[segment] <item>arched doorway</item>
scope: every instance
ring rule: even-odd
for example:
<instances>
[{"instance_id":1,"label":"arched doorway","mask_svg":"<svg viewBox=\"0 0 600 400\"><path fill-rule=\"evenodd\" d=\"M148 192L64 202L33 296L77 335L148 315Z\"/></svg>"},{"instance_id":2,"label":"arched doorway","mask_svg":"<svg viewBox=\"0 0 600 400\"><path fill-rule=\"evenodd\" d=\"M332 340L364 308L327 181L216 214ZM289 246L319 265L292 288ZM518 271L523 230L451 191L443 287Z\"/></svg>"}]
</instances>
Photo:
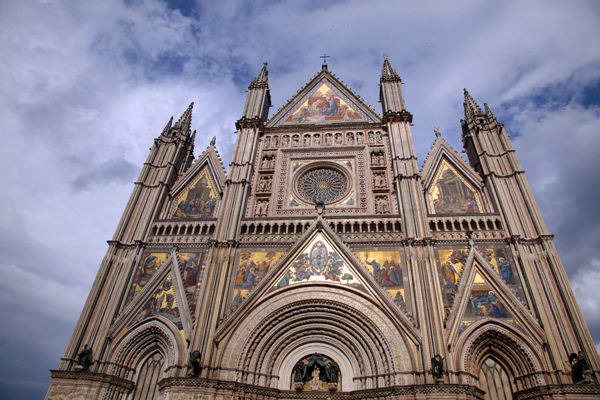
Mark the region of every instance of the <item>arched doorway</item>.
<instances>
[{"instance_id":1,"label":"arched doorway","mask_svg":"<svg viewBox=\"0 0 600 400\"><path fill-rule=\"evenodd\" d=\"M479 388L486 392L484 399L487 400L511 400L513 392L512 378L507 370L492 356L489 356L484 359L479 371Z\"/></svg>"},{"instance_id":2,"label":"arched doorway","mask_svg":"<svg viewBox=\"0 0 600 400\"><path fill-rule=\"evenodd\" d=\"M158 351L154 351L142 362L137 371L137 375L136 386L132 396L132 400L155 400L159 397L158 386L158 382L161 378L164 365L164 356Z\"/></svg>"}]
</instances>

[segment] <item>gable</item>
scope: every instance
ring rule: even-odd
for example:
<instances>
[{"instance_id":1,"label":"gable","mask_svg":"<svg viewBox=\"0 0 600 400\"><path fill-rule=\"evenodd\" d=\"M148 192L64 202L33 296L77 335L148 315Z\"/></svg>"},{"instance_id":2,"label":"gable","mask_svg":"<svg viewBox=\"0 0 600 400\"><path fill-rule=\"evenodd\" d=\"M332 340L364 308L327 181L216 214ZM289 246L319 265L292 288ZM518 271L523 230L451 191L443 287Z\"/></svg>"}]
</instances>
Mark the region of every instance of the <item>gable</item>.
<instances>
[{"instance_id":1,"label":"gable","mask_svg":"<svg viewBox=\"0 0 600 400\"><path fill-rule=\"evenodd\" d=\"M217 207L221 196L217 190L217 185L211 172L207 164L205 165L184 189L180 192L172 203L169 211L168 218L212 218L216 217Z\"/></svg>"},{"instance_id":2,"label":"gable","mask_svg":"<svg viewBox=\"0 0 600 400\"><path fill-rule=\"evenodd\" d=\"M434 214L478 213L484 212L482 198L480 192L453 166L444 158L441 162L433 179L429 187L426 192L429 213Z\"/></svg>"},{"instance_id":3,"label":"gable","mask_svg":"<svg viewBox=\"0 0 600 400\"><path fill-rule=\"evenodd\" d=\"M373 109L368 106L330 73L325 70L319 74L297 95L281 110L275 114L269 122L267 127L296 126L319 124L360 123L379 123L380 119Z\"/></svg>"}]
</instances>

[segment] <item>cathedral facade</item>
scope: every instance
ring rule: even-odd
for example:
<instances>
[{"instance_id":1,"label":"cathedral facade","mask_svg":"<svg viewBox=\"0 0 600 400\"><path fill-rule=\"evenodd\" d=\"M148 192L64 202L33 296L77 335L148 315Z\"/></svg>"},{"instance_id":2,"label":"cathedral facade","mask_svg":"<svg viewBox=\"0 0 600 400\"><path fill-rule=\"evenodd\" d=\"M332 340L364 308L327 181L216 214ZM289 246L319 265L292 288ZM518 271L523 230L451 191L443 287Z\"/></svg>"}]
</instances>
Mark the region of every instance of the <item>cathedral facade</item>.
<instances>
[{"instance_id":1,"label":"cathedral facade","mask_svg":"<svg viewBox=\"0 0 600 400\"><path fill-rule=\"evenodd\" d=\"M59 369L54 371L46 399L201 400L264 399L589 399L600 397L600 360L553 244L505 130L485 104L483 111L466 90L461 133L468 163L445 142L438 130L431 152L419 168L411 132L412 114L407 111L399 77L385 56L380 82L381 114L377 113L325 66L269 119L270 102L267 63L250 85L242 117L236 123L237 139L227 174L213 142L197 159L193 156L195 132L191 133L192 104L174 125L171 119L152 147L107 252Z\"/></svg>"}]
</instances>

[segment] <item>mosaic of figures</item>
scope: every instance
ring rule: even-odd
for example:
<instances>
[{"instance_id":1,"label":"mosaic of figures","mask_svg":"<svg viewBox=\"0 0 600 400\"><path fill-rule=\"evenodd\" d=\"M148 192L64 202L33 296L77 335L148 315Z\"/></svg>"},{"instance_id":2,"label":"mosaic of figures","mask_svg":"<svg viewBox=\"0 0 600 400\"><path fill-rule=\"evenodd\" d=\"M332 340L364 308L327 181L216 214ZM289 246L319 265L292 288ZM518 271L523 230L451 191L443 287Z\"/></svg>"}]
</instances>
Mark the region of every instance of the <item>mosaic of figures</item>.
<instances>
[{"instance_id":1,"label":"mosaic of figures","mask_svg":"<svg viewBox=\"0 0 600 400\"><path fill-rule=\"evenodd\" d=\"M171 218L210 218L215 217L218 197L212 177L207 168L204 168L192 184L175 200L171 213Z\"/></svg>"},{"instance_id":2,"label":"mosaic of figures","mask_svg":"<svg viewBox=\"0 0 600 400\"><path fill-rule=\"evenodd\" d=\"M185 333L182 323L181 316L174 290L173 283L173 278L171 274L169 274L142 307L135 317L128 323L128 328L136 323L153 316L160 316L172 322L178 328L185 341Z\"/></svg>"},{"instance_id":3,"label":"mosaic of figures","mask_svg":"<svg viewBox=\"0 0 600 400\"><path fill-rule=\"evenodd\" d=\"M317 235L305 249L292 263L278 283L274 287L275 289L282 288L304 282L330 282L352 287L365 291L366 290L357 276L335 250L332 245L328 243L322 235Z\"/></svg>"},{"instance_id":4,"label":"mosaic of figures","mask_svg":"<svg viewBox=\"0 0 600 400\"><path fill-rule=\"evenodd\" d=\"M234 275L232 287L233 285L232 309L237 308L253 288L257 286L263 279L268 272L277 262L284 253L281 251L269 251L249 252L243 251L239 253L238 263L238 267Z\"/></svg>"},{"instance_id":5,"label":"mosaic of figures","mask_svg":"<svg viewBox=\"0 0 600 400\"><path fill-rule=\"evenodd\" d=\"M333 89L331 85L322 80L302 101L300 105L294 111L283 117L283 125L307 124L324 123L349 122L367 122L367 116L351 103L349 99L338 91Z\"/></svg>"},{"instance_id":6,"label":"mosaic of figures","mask_svg":"<svg viewBox=\"0 0 600 400\"><path fill-rule=\"evenodd\" d=\"M180 267L186 292L191 294L192 302L190 303L192 314L195 310L195 306L202 277L205 266L207 252L205 250L201 251L195 251L178 253L178 263ZM148 282L152 277L162 266L170 254L170 250L165 249L161 251L145 251L142 255L127 297L127 305L134 297Z\"/></svg>"},{"instance_id":7,"label":"mosaic of figures","mask_svg":"<svg viewBox=\"0 0 600 400\"><path fill-rule=\"evenodd\" d=\"M518 322L506 308L503 303L485 280L477 273L475 277L475 281L471 289L469 296L469 301L460 322L460 326L458 332L459 336L471 325L481 319L486 318L499 319L517 328L522 331L524 331Z\"/></svg>"},{"instance_id":8,"label":"mosaic of figures","mask_svg":"<svg viewBox=\"0 0 600 400\"><path fill-rule=\"evenodd\" d=\"M447 311L453 306L455 294L454 289L459 283L468 254L468 249L464 247L437 248L436 258L444 304ZM521 302L526 303L522 285L516 271L514 262L507 247L502 245L488 245L477 249L491 266L510 290ZM494 306L490 305L493 300L490 296L489 302L485 302L480 295L486 290L491 291L488 285L478 273L473 283L473 298L477 301L473 304L477 306L481 305L486 308L481 310L490 315L477 314L477 312L468 315L470 320L465 320L465 325L468 326L480 318L490 316L494 318L502 314L502 312L496 312ZM497 308L502 311L501 304L498 300ZM486 296L496 295L485 292Z\"/></svg>"},{"instance_id":9,"label":"mosaic of figures","mask_svg":"<svg viewBox=\"0 0 600 400\"><path fill-rule=\"evenodd\" d=\"M410 315L412 312L408 271L401 258L400 252L383 249L374 248L374 250L365 252L355 252L355 254L366 268L373 276L375 280L381 284L392 298L395 304L405 312Z\"/></svg>"},{"instance_id":10,"label":"mosaic of figures","mask_svg":"<svg viewBox=\"0 0 600 400\"><path fill-rule=\"evenodd\" d=\"M362 132L343 132L326 133L281 135L282 136L272 135L268 135L264 137L263 144L263 149L274 149L278 147L284 148L291 147L307 147L353 145L362 145L366 144L373 145L379 145L383 144L383 136L381 131L371 131L366 133ZM261 163L261 169L273 169L275 164L274 155L268 154L264 154Z\"/></svg>"},{"instance_id":11,"label":"mosaic of figures","mask_svg":"<svg viewBox=\"0 0 600 400\"><path fill-rule=\"evenodd\" d=\"M460 213L478 213L482 212L481 200L480 196L465 179L444 161L441 166L434 182L428 192L428 200L431 212L437 214Z\"/></svg>"}]
</instances>

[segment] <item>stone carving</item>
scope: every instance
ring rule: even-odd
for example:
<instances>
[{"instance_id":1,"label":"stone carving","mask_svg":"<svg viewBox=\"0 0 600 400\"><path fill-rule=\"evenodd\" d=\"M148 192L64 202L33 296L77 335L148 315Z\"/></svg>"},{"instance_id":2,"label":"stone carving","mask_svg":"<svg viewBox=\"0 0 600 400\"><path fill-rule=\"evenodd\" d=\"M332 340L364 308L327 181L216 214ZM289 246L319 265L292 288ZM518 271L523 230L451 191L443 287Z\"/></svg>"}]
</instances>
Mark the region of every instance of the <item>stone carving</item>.
<instances>
[{"instance_id":1,"label":"stone carving","mask_svg":"<svg viewBox=\"0 0 600 400\"><path fill-rule=\"evenodd\" d=\"M376 144L383 144L382 133L379 131L378 130L375 134Z\"/></svg>"},{"instance_id":2,"label":"stone carving","mask_svg":"<svg viewBox=\"0 0 600 400\"><path fill-rule=\"evenodd\" d=\"M264 140L263 148L266 148L264 149L270 148L271 141L271 137L270 136L266 136Z\"/></svg>"},{"instance_id":3,"label":"stone carving","mask_svg":"<svg viewBox=\"0 0 600 400\"><path fill-rule=\"evenodd\" d=\"M318 368L314 368L312 375L313 378L310 385L311 390L320 390L321 388L322 387L320 377L319 379L320 372Z\"/></svg>"},{"instance_id":4,"label":"stone carving","mask_svg":"<svg viewBox=\"0 0 600 400\"><path fill-rule=\"evenodd\" d=\"M311 138L310 135L305 135L304 138L304 143L303 141L304 146L310 146L311 142Z\"/></svg>"},{"instance_id":5,"label":"stone carving","mask_svg":"<svg viewBox=\"0 0 600 400\"><path fill-rule=\"evenodd\" d=\"M381 196L375 196L375 210L376 214L386 214L390 213L390 207L389 198L386 194Z\"/></svg>"},{"instance_id":6,"label":"stone carving","mask_svg":"<svg viewBox=\"0 0 600 400\"><path fill-rule=\"evenodd\" d=\"M373 187L376 188L387 188L387 180L385 174L385 172L376 172L378 173L373 173Z\"/></svg>"},{"instance_id":7,"label":"stone carving","mask_svg":"<svg viewBox=\"0 0 600 400\"><path fill-rule=\"evenodd\" d=\"M356 144L358 144L359 145L364 144L364 136L363 132L358 132L356 136Z\"/></svg>"},{"instance_id":8,"label":"stone carving","mask_svg":"<svg viewBox=\"0 0 600 400\"><path fill-rule=\"evenodd\" d=\"M272 184L272 177L270 176L261 176L259 182L257 192L271 192Z\"/></svg>"},{"instance_id":9,"label":"stone carving","mask_svg":"<svg viewBox=\"0 0 600 400\"><path fill-rule=\"evenodd\" d=\"M439 131L439 127L434 127L434 131L436 138L440 138L441 136L441 132Z\"/></svg>"},{"instance_id":10,"label":"stone carving","mask_svg":"<svg viewBox=\"0 0 600 400\"><path fill-rule=\"evenodd\" d=\"M372 132L368 132L368 144L375 144L375 137L373 132L371 131Z\"/></svg>"},{"instance_id":11,"label":"stone carving","mask_svg":"<svg viewBox=\"0 0 600 400\"><path fill-rule=\"evenodd\" d=\"M200 362L201 356L200 351L196 350L191 353L190 354L190 375L194 377L199 377L202 370L202 368Z\"/></svg>"},{"instance_id":12,"label":"stone carving","mask_svg":"<svg viewBox=\"0 0 600 400\"><path fill-rule=\"evenodd\" d=\"M438 383L444 382L443 378L444 372L444 363L443 365L444 358L443 358L438 354L431 359L431 374L434 380Z\"/></svg>"},{"instance_id":13,"label":"stone carving","mask_svg":"<svg viewBox=\"0 0 600 400\"><path fill-rule=\"evenodd\" d=\"M261 163L261 168L264 169L269 169L271 164L270 162L270 158L268 157L263 157L263 159Z\"/></svg>"},{"instance_id":14,"label":"stone carving","mask_svg":"<svg viewBox=\"0 0 600 400\"><path fill-rule=\"evenodd\" d=\"M321 144L321 139L319 134L315 134L313 138L313 146L320 146Z\"/></svg>"},{"instance_id":15,"label":"stone carving","mask_svg":"<svg viewBox=\"0 0 600 400\"><path fill-rule=\"evenodd\" d=\"M271 146L272 148L276 148L278 145L279 137L277 136L273 136L271 140Z\"/></svg>"},{"instance_id":16,"label":"stone carving","mask_svg":"<svg viewBox=\"0 0 600 400\"><path fill-rule=\"evenodd\" d=\"M281 147L288 147L290 139L289 135L284 135L282 139Z\"/></svg>"},{"instance_id":17,"label":"stone carving","mask_svg":"<svg viewBox=\"0 0 600 400\"><path fill-rule=\"evenodd\" d=\"M258 200L256 203L254 216L257 217L264 217L268 216L269 200Z\"/></svg>"},{"instance_id":18,"label":"stone carving","mask_svg":"<svg viewBox=\"0 0 600 400\"><path fill-rule=\"evenodd\" d=\"M328 145L332 145L333 143L333 138L331 133L327 133L325 136L325 144Z\"/></svg>"},{"instance_id":19,"label":"stone carving","mask_svg":"<svg viewBox=\"0 0 600 400\"><path fill-rule=\"evenodd\" d=\"M299 196L304 200L308 202L316 202L331 203L341 199L347 192L349 188L349 183L347 178L343 173L332 168L317 168L305 172L298 177L296 181L296 190Z\"/></svg>"},{"instance_id":20,"label":"stone carving","mask_svg":"<svg viewBox=\"0 0 600 400\"><path fill-rule=\"evenodd\" d=\"M296 147L299 146L299 136L297 135L293 135L292 140L292 147Z\"/></svg>"},{"instance_id":21,"label":"stone carving","mask_svg":"<svg viewBox=\"0 0 600 400\"><path fill-rule=\"evenodd\" d=\"M374 166L381 166L385 165L385 157L383 153L383 151L375 151L371 153L371 165Z\"/></svg>"},{"instance_id":22,"label":"stone carving","mask_svg":"<svg viewBox=\"0 0 600 400\"><path fill-rule=\"evenodd\" d=\"M93 364L93 350L86 345L84 345L84 349L76 356L78 357L77 364L74 369L76 371L89 371L89 367Z\"/></svg>"},{"instance_id":23,"label":"stone carving","mask_svg":"<svg viewBox=\"0 0 600 400\"><path fill-rule=\"evenodd\" d=\"M342 138L342 134L340 133L336 133L335 136L335 144L338 145L342 145L343 143Z\"/></svg>"},{"instance_id":24,"label":"stone carving","mask_svg":"<svg viewBox=\"0 0 600 400\"><path fill-rule=\"evenodd\" d=\"M347 139L346 141L348 145L354 145L354 134L352 132L348 132L350 133L347 133Z\"/></svg>"}]
</instances>

